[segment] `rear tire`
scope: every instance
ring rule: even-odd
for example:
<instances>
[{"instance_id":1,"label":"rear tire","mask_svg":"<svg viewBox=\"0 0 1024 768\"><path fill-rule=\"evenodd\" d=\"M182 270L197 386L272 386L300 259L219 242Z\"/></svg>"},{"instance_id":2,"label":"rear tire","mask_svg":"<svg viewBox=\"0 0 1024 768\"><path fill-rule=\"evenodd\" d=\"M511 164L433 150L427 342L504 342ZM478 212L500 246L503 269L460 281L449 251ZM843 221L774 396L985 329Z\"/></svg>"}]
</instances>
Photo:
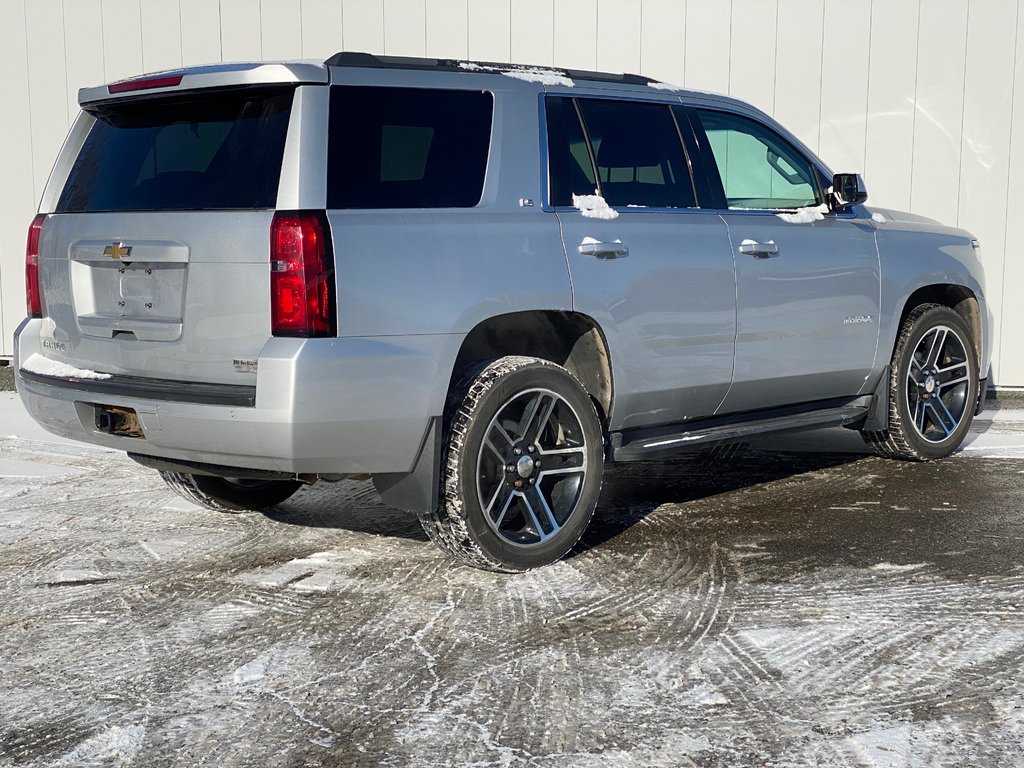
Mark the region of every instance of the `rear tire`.
<instances>
[{"instance_id":1,"label":"rear tire","mask_svg":"<svg viewBox=\"0 0 1024 768\"><path fill-rule=\"evenodd\" d=\"M180 496L201 507L217 512L234 513L251 510L262 510L279 504L291 497L303 484L297 481L281 480L246 480L164 471L160 471L160 475L167 485Z\"/></svg>"},{"instance_id":2,"label":"rear tire","mask_svg":"<svg viewBox=\"0 0 1024 768\"><path fill-rule=\"evenodd\" d=\"M603 431L592 401L581 383L563 367L537 358L513 356L497 359L454 389L450 398L442 468L441 500L437 511L420 517L423 528L432 541L456 561L494 572L519 572L556 562L578 541L592 517L601 489L603 465Z\"/></svg>"},{"instance_id":3,"label":"rear tire","mask_svg":"<svg viewBox=\"0 0 1024 768\"><path fill-rule=\"evenodd\" d=\"M942 305L926 304L914 308L905 319L895 345L890 368L888 428L882 431L861 433L868 446L879 455L905 460L926 461L949 456L961 445L972 423L979 390L978 362L974 344L966 324L956 312Z\"/></svg>"}]
</instances>

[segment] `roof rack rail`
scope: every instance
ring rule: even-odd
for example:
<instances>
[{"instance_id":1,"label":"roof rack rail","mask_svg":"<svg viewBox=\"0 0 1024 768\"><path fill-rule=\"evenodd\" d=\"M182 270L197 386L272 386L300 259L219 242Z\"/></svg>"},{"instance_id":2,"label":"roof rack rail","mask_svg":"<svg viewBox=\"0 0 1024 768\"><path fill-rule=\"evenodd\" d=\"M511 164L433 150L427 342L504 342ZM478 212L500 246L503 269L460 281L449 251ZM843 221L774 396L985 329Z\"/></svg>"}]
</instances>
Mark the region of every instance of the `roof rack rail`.
<instances>
[{"instance_id":1,"label":"roof rack rail","mask_svg":"<svg viewBox=\"0 0 1024 768\"><path fill-rule=\"evenodd\" d=\"M380 56L364 52L341 51L326 59L325 66L386 69L402 69L448 71L470 71L478 69L499 71L511 69L538 69L555 72L574 80L601 81L634 85L646 85L656 81L644 76L626 73L609 73L585 70L568 69L544 65L529 65L468 60L391 56Z\"/></svg>"}]
</instances>

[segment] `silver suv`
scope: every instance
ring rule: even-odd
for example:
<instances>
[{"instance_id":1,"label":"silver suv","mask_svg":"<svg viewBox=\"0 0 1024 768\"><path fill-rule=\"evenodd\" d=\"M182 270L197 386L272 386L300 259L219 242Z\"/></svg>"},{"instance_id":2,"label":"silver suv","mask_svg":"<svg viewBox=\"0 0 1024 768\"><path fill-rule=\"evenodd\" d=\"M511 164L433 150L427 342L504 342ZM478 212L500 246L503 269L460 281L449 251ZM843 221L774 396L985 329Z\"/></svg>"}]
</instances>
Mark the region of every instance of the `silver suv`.
<instances>
[{"instance_id":1,"label":"silver suv","mask_svg":"<svg viewBox=\"0 0 1024 768\"><path fill-rule=\"evenodd\" d=\"M765 432L841 425L857 429L879 454L918 461L945 457L960 445L976 411L990 356L989 318L976 242L969 233L905 213L867 208L859 176L833 173L788 131L748 104L723 96L687 91L641 77L470 62L386 58L343 52L323 62L222 65L160 73L80 91L81 112L59 156L29 232L26 260L29 317L16 332L17 385L28 411L51 432L128 452L186 498L214 510L259 509L281 503L304 484L370 475L386 503L419 515L428 536L452 557L483 568L516 572L556 561L577 542L597 505L604 462L643 460L688 447Z\"/></svg>"}]
</instances>

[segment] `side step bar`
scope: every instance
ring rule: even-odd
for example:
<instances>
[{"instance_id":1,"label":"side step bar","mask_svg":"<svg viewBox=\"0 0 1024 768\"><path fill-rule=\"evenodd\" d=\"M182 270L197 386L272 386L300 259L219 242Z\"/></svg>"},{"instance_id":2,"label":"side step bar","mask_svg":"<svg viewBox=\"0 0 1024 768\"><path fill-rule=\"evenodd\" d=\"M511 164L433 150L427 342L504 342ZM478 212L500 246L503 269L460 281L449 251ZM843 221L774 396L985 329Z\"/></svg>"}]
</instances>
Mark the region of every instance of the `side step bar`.
<instances>
[{"instance_id":1,"label":"side step bar","mask_svg":"<svg viewBox=\"0 0 1024 768\"><path fill-rule=\"evenodd\" d=\"M809 430L823 427L851 425L864 420L869 413L873 397L867 396L843 405L807 411L786 413L775 411L760 418L749 418L753 414L747 414L747 420L705 419L700 423L694 422L677 431L643 429L622 433L613 433L611 437L611 453L613 461L624 462L645 460L671 454L690 447L734 440L765 433Z\"/></svg>"}]
</instances>

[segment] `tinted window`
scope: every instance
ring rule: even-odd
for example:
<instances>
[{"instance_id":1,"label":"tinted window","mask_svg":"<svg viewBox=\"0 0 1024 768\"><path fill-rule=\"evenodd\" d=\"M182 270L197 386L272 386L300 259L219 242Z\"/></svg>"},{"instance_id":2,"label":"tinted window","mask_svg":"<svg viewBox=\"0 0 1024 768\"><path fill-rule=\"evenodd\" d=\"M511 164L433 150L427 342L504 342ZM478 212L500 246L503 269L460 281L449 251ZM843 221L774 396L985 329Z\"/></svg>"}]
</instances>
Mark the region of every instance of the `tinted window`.
<instances>
[{"instance_id":1,"label":"tinted window","mask_svg":"<svg viewBox=\"0 0 1024 768\"><path fill-rule=\"evenodd\" d=\"M595 159L601 193L611 206L694 207L693 189L679 133L669 107L665 105L582 99L578 101Z\"/></svg>"},{"instance_id":2,"label":"tinted window","mask_svg":"<svg viewBox=\"0 0 1024 768\"><path fill-rule=\"evenodd\" d=\"M572 195L593 195L597 189L597 183L585 136L577 114L574 100L567 98L550 98L546 105L550 168L549 175L551 205L559 206L572 206Z\"/></svg>"},{"instance_id":3,"label":"tinted window","mask_svg":"<svg viewBox=\"0 0 1024 768\"><path fill-rule=\"evenodd\" d=\"M815 173L810 162L787 142L768 128L752 120L728 113L697 110L714 156L729 208L786 209L815 205L821 202Z\"/></svg>"},{"instance_id":4,"label":"tinted window","mask_svg":"<svg viewBox=\"0 0 1024 768\"><path fill-rule=\"evenodd\" d=\"M271 92L223 92L184 99L134 102L111 106L94 113L97 120L75 162L58 203L57 212L275 208L293 90Z\"/></svg>"},{"instance_id":5,"label":"tinted window","mask_svg":"<svg viewBox=\"0 0 1024 768\"><path fill-rule=\"evenodd\" d=\"M598 190L611 206L676 207L694 207L694 193L685 156L675 121L668 106L634 102L554 97L548 99L546 107L548 132L550 203L557 206L572 205L572 195L592 194Z\"/></svg>"},{"instance_id":6,"label":"tinted window","mask_svg":"<svg viewBox=\"0 0 1024 768\"><path fill-rule=\"evenodd\" d=\"M479 202L482 192L491 132L492 95L480 92L427 89L335 86L331 88L328 164L328 208L394 208L473 207Z\"/></svg>"}]
</instances>

